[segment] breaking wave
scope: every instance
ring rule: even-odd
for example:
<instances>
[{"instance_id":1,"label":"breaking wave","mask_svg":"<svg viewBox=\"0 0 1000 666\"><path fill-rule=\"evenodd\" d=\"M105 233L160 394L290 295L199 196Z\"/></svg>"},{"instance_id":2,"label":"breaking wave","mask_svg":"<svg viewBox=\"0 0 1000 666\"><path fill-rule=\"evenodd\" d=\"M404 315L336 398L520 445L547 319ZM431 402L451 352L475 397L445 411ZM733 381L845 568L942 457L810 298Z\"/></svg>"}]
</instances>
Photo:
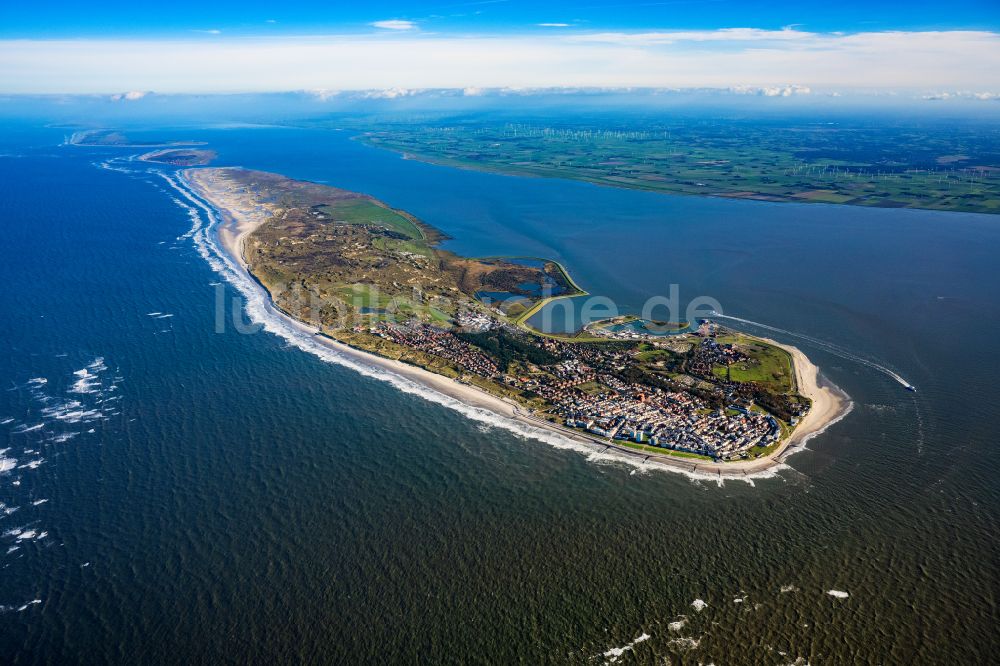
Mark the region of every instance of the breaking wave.
<instances>
[{"instance_id":1,"label":"breaking wave","mask_svg":"<svg viewBox=\"0 0 1000 666\"><path fill-rule=\"evenodd\" d=\"M73 372L67 369L66 380L53 382L45 377L35 377L11 390L25 391L29 402L25 407L25 419L4 418L0 425L9 426L8 434L18 446L13 454L12 447L0 449L0 478L13 489L20 487L24 476L48 463L47 452L82 435L96 433L95 424L103 423L120 414L120 396L113 395L124 378L110 371L103 357L97 357ZM0 533L0 540L6 548L4 555L22 557L24 544L41 542L49 537L49 532L35 521L19 527L8 528ZM33 494L20 498L23 508L0 503L0 520L20 510L27 512L48 503L48 498L36 499Z\"/></svg>"},{"instance_id":2,"label":"breaking wave","mask_svg":"<svg viewBox=\"0 0 1000 666\"><path fill-rule=\"evenodd\" d=\"M627 652L632 651L637 644L644 642L650 639L650 635L646 633L642 633L641 635L625 645L620 647L614 647L609 649L602 653L602 656L606 658L608 663L615 663L620 660L623 655Z\"/></svg>"}]
</instances>

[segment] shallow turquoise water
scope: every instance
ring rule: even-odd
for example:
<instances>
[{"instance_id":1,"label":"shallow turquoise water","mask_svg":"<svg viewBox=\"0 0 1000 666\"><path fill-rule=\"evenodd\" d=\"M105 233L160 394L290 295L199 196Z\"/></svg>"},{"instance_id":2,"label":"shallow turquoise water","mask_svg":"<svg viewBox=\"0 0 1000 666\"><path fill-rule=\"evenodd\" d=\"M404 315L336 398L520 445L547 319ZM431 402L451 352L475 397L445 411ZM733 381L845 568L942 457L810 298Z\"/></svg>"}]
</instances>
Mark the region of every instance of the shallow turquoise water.
<instances>
[{"instance_id":1,"label":"shallow turquoise water","mask_svg":"<svg viewBox=\"0 0 1000 666\"><path fill-rule=\"evenodd\" d=\"M271 170L367 192L434 224L453 237L447 247L470 254L555 257L583 287L632 311L674 282L685 299L711 294L732 314L800 335L762 331L801 346L855 401L857 407L774 479L718 485L591 459L470 420L440 405L316 358L267 333L216 332L216 303L236 296L184 236L192 223L162 179L97 167L129 150L59 147L63 132L26 125L5 128L0 183L3 217L0 381L1 449L14 466L0 475L1 521L0 652L8 662L123 661L138 663L293 660L602 663L604 651L636 642L621 660L733 663L905 663L988 662L1000 647L996 629L998 482L996 364L989 351L1000 322L1000 279L994 269L1000 229L994 217L678 198L557 181L510 178L423 165L363 146L336 132L278 129L185 131L218 149L221 163ZM895 370L919 388L914 395L864 361Z\"/></svg>"}]
</instances>

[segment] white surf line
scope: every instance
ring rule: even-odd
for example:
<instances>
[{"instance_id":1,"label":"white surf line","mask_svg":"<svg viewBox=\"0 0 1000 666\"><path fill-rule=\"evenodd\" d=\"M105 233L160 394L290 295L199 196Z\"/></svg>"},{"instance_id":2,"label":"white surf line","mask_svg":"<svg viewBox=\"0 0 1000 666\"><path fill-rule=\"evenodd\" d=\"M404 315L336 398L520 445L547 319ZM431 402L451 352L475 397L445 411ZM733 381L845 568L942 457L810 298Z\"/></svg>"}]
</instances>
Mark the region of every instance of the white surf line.
<instances>
[{"instance_id":1,"label":"white surf line","mask_svg":"<svg viewBox=\"0 0 1000 666\"><path fill-rule=\"evenodd\" d=\"M220 221L215 208L201 198L181 176L174 178L162 172L156 171L176 192L204 213L209 222L194 234L193 238L199 253L217 273L238 290L244 296L244 308L251 321L292 345L329 363L344 366L364 376L388 383L401 392L416 396L451 409L474 421L503 429L523 439L531 439L545 443L555 448L573 450L586 455L590 462L622 463L644 470L652 469L681 474L694 481L712 481L722 486L725 480L743 481L753 486L754 479L776 478L778 470L787 469L787 464L779 463L768 469L736 476L723 477L718 474L693 471L680 467L608 452L606 447L591 445L560 435L550 430L532 426L521 421L505 417L489 410L472 406L390 371L365 365L316 340L312 334L287 322L270 306L270 297L227 253L218 247L213 231ZM178 199L179 204L187 210L191 207Z\"/></svg>"},{"instance_id":2,"label":"white surf line","mask_svg":"<svg viewBox=\"0 0 1000 666\"><path fill-rule=\"evenodd\" d=\"M887 375L909 390L916 388L896 372L885 366L860 356L826 341L803 334L745 319L719 313L713 311L709 316L715 318L721 318L739 322L783 334L792 336L806 341L830 353L843 359L861 364Z\"/></svg>"}]
</instances>

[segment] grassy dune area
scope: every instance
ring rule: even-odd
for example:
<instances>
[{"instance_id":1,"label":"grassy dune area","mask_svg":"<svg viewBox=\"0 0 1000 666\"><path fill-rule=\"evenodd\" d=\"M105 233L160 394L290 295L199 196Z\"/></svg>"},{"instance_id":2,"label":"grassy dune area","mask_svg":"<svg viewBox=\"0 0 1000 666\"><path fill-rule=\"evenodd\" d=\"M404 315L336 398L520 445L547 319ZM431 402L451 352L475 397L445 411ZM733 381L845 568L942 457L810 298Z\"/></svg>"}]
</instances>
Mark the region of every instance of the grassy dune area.
<instances>
[{"instance_id":1,"label":"grassy dune area","mask_svg":"<svg viewBox=\"0 0 1000 666\"><path fill-rule=\"evenodd\" d=\"M515 317L543 302L543 284L561 296L580 293L565 268L545 259L466 258L437 248L444 235L410 215L369 196L309 182L291 180L275 174L239 169L217 170L217 177L269 219L245 240L244 252L249 266L284 310L326 328L386 319L405 321L412 318L440 325L449 325L460 310L490 312L477 298L481 292L512 294L525 300Z\"/></svg>"},{"instance_id":2,"label":"grassy dune area","mask_svg":"<svg viewBox=\"0 0 1000 666\"><path fill-rule=\"evenodd\" d=\"M395 231L414 241L426 241L425 236L416 223L409 218L387 207L369 199L348 199L321 206L318 209L338 223L348 224L379 225Z\"/></svg>"},{"instance_id":3,"label":"grassy dune area","mask_svg":"<svg viewBox=\"0 0 1000 666\"><path fill-rule=\"evenodd\" d=\"M715 366L712 371L722 379L738 382L756 382L766 385L775 391L788 393L796 390L791 356L785 351L779 348L743 335L734 334L720 336L717 340L721 343L733 343L738 345L750 355L753 362L736 363L727 367Z\"/></svg>"}]
</instances>

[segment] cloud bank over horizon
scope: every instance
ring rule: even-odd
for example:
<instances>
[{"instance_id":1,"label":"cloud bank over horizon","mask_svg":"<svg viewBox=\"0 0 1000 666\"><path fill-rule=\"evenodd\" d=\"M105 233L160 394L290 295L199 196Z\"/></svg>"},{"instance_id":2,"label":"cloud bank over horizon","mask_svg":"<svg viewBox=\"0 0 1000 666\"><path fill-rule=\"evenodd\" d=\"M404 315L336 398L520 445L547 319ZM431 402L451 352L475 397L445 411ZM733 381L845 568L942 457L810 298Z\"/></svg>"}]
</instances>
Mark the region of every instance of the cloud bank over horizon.
<instances>
[{"instance_id":1,"label":"cloud bank over horizon","mask_svg":"<svg viewBox=\"0 0 1000 666\"><path fill-rule=\"evenodd\" d=\"M517 89L566 87L593 88L718 88L772 96L788 96L823 90L951 90L1000 91L1000 33L985 31L902 31L843 33L819 33L789 28L778 30L735 28L714 30L566 33L455 36L416 32L402 20L380 22L376 34L158 39L0 40L0 94L89 94L128 90L154 90L160 93L218 93L308 90Z\"/></svg>"}]
</instances>

